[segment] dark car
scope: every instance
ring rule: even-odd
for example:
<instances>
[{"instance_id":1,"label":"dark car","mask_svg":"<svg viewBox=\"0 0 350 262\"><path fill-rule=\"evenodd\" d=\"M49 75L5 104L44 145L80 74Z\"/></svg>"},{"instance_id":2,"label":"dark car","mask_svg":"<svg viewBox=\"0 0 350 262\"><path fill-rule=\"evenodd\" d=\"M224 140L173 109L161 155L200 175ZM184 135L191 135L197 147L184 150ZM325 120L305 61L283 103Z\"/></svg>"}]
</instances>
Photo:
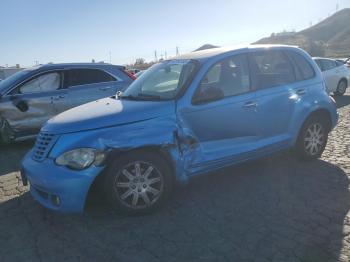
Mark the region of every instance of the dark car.
<instances>
[{"instance_id":1,"label":"dark car","mask_svg":"<svg viewBox=\"0 0 350 262\"><path fill-rule=\"evenodd\" d=\"M52 117L60 113L69 109L94 100L115 95L117 91L123 91L133 80L125 71L124 67L110 64L84 63L77 64L49 64L24 70L19 72L0 82L0 141L7 143L17 140L23 140L35 136L46 121Z\"/></svg>"}]
</instances>

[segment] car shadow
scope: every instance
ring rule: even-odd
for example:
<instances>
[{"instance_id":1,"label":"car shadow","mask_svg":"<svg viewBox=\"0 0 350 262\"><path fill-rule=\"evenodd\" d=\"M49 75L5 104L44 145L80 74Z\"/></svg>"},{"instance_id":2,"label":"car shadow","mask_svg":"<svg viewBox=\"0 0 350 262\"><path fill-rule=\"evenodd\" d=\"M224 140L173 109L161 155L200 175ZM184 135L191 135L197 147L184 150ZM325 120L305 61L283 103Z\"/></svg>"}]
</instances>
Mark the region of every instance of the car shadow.
<instances>
[{"instance_id":1,"label":"car shadow","mask_svg":"<svg viewBox=\"0 0 350 262\"><path fill-rule=\"evenodd\" d=\"M341 108L346 106L350 104L350 94L345 95L341 96L334 96L334 98L336 101L337 108Z\"/></svg>"},{"instance_id":2,"label":"car shadow","mask_svg":"<svg viewBox=\"0 0 350 262\"><path fill-rule=\"evenodd\" d=\"M263 261L327 261L340 258L343 239L349 229L343 223L350 206L349 181L344 171L336 166L321 160L310 162L300 162L287 155L281 155L222 170L194 180L186 187L177 189L165 207L156 213L139 217L126 217L112 211L101 201L98 193L90 203L85 215L66 215L48 211L34 202L28 193L0 204L0 227L2 234L0 238L0 260L33 259L47 257L54 258L58 261L69 258L88 261L105 260L132 261L176 261L207 260L252 261L257 257Z\"/></svg>"},{"instance_id":3,"label":"car shadow","mask_svg":"<svg viewBox=\"0 0 350 262\"><path fill-rule=\"evenodd\" d=\"M2 176L19 170L21 161L25 155L33 146L34 142L32 141L26 141L28 142L13 143L15 144L5 145L0 145L0 176Z\"/></svg>"}]
</instances>

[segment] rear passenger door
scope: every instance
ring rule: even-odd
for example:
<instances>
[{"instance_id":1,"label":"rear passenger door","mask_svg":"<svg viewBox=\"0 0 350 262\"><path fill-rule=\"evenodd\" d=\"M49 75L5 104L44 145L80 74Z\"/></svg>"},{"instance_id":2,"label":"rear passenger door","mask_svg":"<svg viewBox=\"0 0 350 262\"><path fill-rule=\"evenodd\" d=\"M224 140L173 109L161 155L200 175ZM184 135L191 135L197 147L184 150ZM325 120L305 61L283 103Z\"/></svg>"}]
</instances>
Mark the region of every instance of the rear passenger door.
<instances>
[{"instance_id":1,"label":"rear passenger door","mask_svg":"<svg viewBox=\"0 0 350 262\"><path fill-rule=\"evenodd\" d=\"M103 70L99 69L70 69L65 71L65 86L68 91L68 103L62 105L62 111L67 110L69 106L69 108L75 107L95 100L115 95L118 85L118 79Z\"/></svg>"},{"instance_id":2,"label":"rear passenger door","mask_svg":"<svg viewBox=\"0 0 350 262\"><path fill-rule=\"evenodd\" d=\"M307 93L307 88L302 85L293 85L297 82L296 69L291 59L286 51L278 50L274 50L254 51L250 53L250 62L253 74L253 85L256 91L257 103L257 125L259 129L259 142L262 147L271 148L274 150L286 148L291 140L290 124L291 125L297 102Z\"/></svg>"}]
</instances>

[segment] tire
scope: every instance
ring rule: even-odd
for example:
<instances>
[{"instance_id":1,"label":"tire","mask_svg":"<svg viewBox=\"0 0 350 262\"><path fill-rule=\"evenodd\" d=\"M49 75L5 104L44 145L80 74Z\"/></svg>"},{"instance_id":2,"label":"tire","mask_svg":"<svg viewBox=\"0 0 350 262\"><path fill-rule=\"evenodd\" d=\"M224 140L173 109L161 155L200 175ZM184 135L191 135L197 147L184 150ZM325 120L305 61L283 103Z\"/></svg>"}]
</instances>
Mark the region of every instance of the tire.
<instances>
[{"instance_id":1,"label":"tire","mask_svg":"<svg viewBox=\"0 0 350 262\"><path fill-rule=\"evenodd\" d=\"M161 155L151 152L136 151L128 153L116 159L113 162L107 171L104 183L104 191L108 202L116 209L128 215L140 215L153 212L160 208L167 199L172 191L174 185L172 172L165 160Z\"/></svg>"},{"instance_id":2,"label":"tire","mask_svg":"<svg viewBox=\"0 0 350 262\"><path fill-rule=\"evenodd\" d=\"M322 116L316 116L313 116L306 120L299 134L295 148L296 153L298 158L305 160L313 160L319 158L322 154L326 146L328 140L329 126L327 122Z\"/></svg>"},{"instance_id":3,"label":"tire","mask_svg":"<svg viewBox=\"0 0 350 262\"><path fill-rule=\"evenodd\" d=\"M347 87L347 81L345 80L341 80L338 84L337 89L335 93L335 95L339 96L343 96L345 94Z\"/></svg>"}]
</instances>

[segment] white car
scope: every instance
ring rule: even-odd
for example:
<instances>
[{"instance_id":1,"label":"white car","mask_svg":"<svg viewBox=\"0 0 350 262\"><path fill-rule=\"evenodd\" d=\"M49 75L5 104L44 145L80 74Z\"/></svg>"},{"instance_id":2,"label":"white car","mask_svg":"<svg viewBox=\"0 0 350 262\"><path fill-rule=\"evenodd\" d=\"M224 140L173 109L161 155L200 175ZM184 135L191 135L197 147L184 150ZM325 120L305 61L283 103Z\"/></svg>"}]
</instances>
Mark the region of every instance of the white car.
<instances>
[{"instance_id":1,"label":"white car","mask_svg":"<svg viewBox=\"0 0 350 262\"><path fill-rule=\"evenodd\" d=\"M317 63L323 74L325 80L328 93L332 93L335 95L342 95L345 93L348 86L350 82L350 69L343 63L339 61L333 60L335 59L323 58L318 57L313 59Z\"/></svg>"}]
</instances>

